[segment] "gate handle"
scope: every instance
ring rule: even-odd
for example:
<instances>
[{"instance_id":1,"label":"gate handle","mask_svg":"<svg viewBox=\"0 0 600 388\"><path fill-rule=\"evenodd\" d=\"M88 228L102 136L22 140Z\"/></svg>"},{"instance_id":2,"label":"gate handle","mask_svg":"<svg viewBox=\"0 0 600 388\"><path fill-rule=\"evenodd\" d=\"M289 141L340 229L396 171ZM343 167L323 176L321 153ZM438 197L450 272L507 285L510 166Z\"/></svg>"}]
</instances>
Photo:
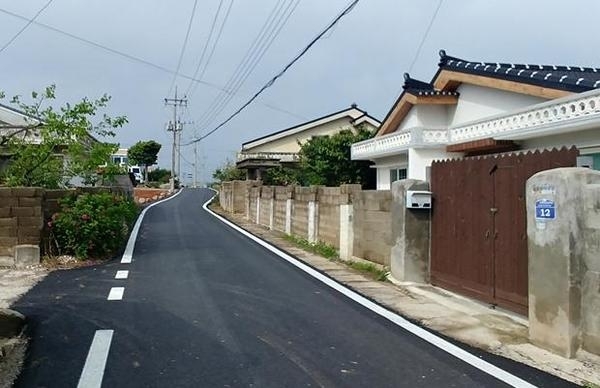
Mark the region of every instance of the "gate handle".
<instances>
[{"instance_id":1,"label":"gate handle","mask_svg":"<svg viewBox=\"0 0 600 388\"><path fill-rule=\"evenodd\" d=\"M488 239L489 239L490 234L490 230L487 230L485 234L485 238Z\"/></svg>"}]
</instances>

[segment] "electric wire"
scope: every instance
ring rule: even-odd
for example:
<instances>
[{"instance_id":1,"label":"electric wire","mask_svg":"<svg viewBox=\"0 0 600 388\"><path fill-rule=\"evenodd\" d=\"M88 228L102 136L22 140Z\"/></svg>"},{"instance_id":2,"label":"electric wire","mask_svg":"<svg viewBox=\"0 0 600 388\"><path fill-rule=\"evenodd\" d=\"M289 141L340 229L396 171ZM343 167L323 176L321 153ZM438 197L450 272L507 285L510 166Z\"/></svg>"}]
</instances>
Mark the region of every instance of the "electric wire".
<instances>
[{"instance_id":1,"label":"electric wire","mask_svg":"<svg viewBox=\"0 0 600 388\"><path fill-rule=\"evenodd\" d=\"M170 95L176 82L181 66L188 42L197 6L198 0L194 0L194 2L192 10L188 24L184 40L181 51L179 57L176 69L170 86L167 95L168 96Z\"/></svg>"},{"instance_id":2,"label":"electric wire","mask_svg":"<svg viewBox=\"0 0 600 388\"><path fill-rule=\"evenodd\" d=\"M37 26L80 42L132 61L153 68L162 72L174 75L176 71L138 57L91 40L60 29L34 20L31 24L32 24ZM230 91L225 87L198 79L185 74L180 73L178 76L196 83L202 84L206 86L220 91L226 93L230 93ZM31 19L13 12L0 8L0 13L6 14L15 18L29 22ZM297 117L302 117L284 109L260 103L272 109Z\"/></svg>"},{"instance_id":3,"label":"electric wire","mask_svg":"<svg viewBox=\"0 0 600 388\"><path fill-rule=\"evenodd\" d=\"M227 10L224 18L219 29L217 36L213 45L211 51L208 56L202 71L200 74L199 79L202 79L208 67L213 56L220 39L225 26L230 14L234 1L235 0L231 0L231 1ZM192 94L195 93L196 87L191 92ZM197 83L193 86L197 87Z\"/></svg>"},{"instance_id":4,"label":"electric wire","mask_svg":"<svg viewBox=\"0 0 600 388\"><path fill-rule=\"evenodd\" d=\"M261 95L264 91L270 87L280 78L301 58L331 29L345 16L351 12L360 0L353 0L339 15L304 48L278 73L272 78L247 101L224 121L204 135L183 145L186 146L198 142L216 132L238 115L248 106Z\"/></svg>"},{"instance_id":5,"label":"electric wire","mask_svg":"<svg viewBox=\"0 0 600 388\"><path fill-rule=\"evenodd\" d=\"M135 56L124 52L76 35L49 25L34 21L32 24L79 41L111 53L148 66L170 74L176 74L176 71ZM212 83L200 80L184 74L179 74L179 77L197 82L218 90L228 92L222 87ZM0 8L0 12L22 20L29 20L28 18L4 9Z\"/></svg>"},{"instance_id":6,"label":"electric wire","mask_svg":"<svg viewBox=\"0 0 600 388\"><path fill-rule=\"evenodd\" d=\"M221 93L219 97L210 107L200 121L203 127L208 126L217 118L220 113L229 103L239 90L270 47L289 18L295 7L288 13L294 1L291 0L283 10L285 3L281 3L281 8L276 12L276 16L270 20L263 34L257 42L257 45L247 58L246 63L240 68L240 72L233 78L230 93L226 94ZM278 12L282 10L281 16Z\"/></svg>"},{"instance_id":7,"label":"electric wire","mask_svg":"<svg viewBox=\"0 0 600 388\"><path fill-rule=\"evenodd\" d=\"M413 68L417 61L423 46L428 36L436 18L442 5L444 0L440 0L432 16L428 25L418 46L417 50L413 59L409 67L408 74L413 70Z\"/></svg>"},{"instance_id":8,"label":"electric wire","mask_svg":"<svg viewBox=\"0 0 600 388\"><path fill-rule=\"evenodd\" d=\"M53 0L49 0L41 9L39 9L37 13L30 19L24 18L28 21L27 22L19 31L0 48L0 53L1 53L13 43L29 26L35 22L35 21L44 10L48 7L49 7Z\"/></svg>"},{"instance_id":9,"label":"electric wire","mask_svg":"<svg viewBox=\"0 0 600 388\"><path fill-rule=\"evenodd\" d=\"M278 10L283 3L282 0L278 0L277 4L273 8L270 13L267 19L263 24L258 35L254 39L252 43L246 52L241 62L237 66L232 75L228 80L224 87L225 91L220 94L210 103L208 108L207 108L198 121L203 121L208 114L208 112L212 112L217 102L222 98L222 93L230 93L233 84L239 75L243 67L247 63L248 59L255 49L255 47L263 35L265 30L270 23L276 11L278 12Z\"/></svg>"},{"instance_id":10,"label":"electric wire","mask_svg":"<svg viewBox=\"0 0 600 388\"><path fill-rule=\"evenodd\" d=\"M223 0L220 0L217 10L211 24L208 37L202 50L198 64L194 72L192 77L196 79L202 64L207 48L212 38L218 17L223 4ZM186 90L185 95L190 96L190 91L193 85L194 85L193 81L189 81L191 82Z\"/></svg>"}]
</instances>

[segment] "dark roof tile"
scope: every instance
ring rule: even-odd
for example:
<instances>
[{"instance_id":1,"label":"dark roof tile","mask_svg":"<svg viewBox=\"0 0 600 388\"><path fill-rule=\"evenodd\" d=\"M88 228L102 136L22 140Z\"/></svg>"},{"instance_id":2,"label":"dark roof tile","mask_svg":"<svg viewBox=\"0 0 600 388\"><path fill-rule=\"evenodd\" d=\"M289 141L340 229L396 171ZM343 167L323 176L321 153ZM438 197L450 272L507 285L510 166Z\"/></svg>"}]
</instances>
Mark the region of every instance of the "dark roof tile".
<instances>
[{"instance_id":1,"label":"dark roof tile","mask_svg":"<svg viewBox=\"0 0 600 388\"><path fill-rule=\"evenodd\" d=\"M594 89L600 87L600 69L587 67L547 65L518 64L477 62L469 61L459 58L447 55L444 50L440 50L440 60L439 65L440 69L444 69L483 76L530 84L549 88L569 91L574 92L582 92Z\"/></svg>"}]
</instances>

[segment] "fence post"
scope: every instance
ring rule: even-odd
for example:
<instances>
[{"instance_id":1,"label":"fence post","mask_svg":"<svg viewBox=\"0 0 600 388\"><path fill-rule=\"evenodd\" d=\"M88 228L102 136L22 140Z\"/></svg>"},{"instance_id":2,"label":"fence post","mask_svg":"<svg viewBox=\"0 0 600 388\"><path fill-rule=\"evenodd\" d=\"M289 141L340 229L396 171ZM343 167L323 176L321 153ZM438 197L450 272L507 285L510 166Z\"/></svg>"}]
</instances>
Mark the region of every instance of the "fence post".
<instances>
[{"instance_id":1,"label":"fence post","mask_svg":"<svg viewBox=\"0 0 600 388\"><path fill-rule=\"evenodd\" d=\"M339 228L340 232L339 249L339 255L342 260L351 260L353 256L354 236L354 231L352 195L354 192L362 190L360 185L340 185L340 192L339 202L340 210L340 223Z\"/></svg>"},{"instance_id":2,"label":"fence post","mask_svg":"<svg viewBox=\"0 0 600 388\"><path fill-rule=\"evenodd\" d=\"M259 187L258 190L257 198L256 203L256 215L255 222L256 224L260 224L260 203L262 192L262 187Z\"/></svg>"},{"instance_id":3,"label":"fence post","mask_svg":"<svg viewBox=\"0 0 600 388\"><path fill-rule=\"evenodd\" d=\"M270 213L269 220L269 229L272 230L274 229L274 225L275 207L275 187L271 186L270 202L269 209L269 215Z\"/></svg>"},{"instance_id":4,"label":"fence post","mask_svg":"<svg viewBox=\"0 0 600 388\"><path fill-rule=\"evenodd\" d=\"M308 206L308 240L310 243L314 243L317 241L318 231L318 186L311 186L310 189L309 199Z\"/></svg>"},{"instance_id":5,"label":"fence post","mask_svg":"<svg viewBox=\"0 0 600 388\"><path fill-rule=\"evenodd\" d=\"M285 233L289 235L291 235L292 216L293 209L294 193L294 186L288 186L287 189L286 210L285 223Z\"/></svg>"}]
</instances>

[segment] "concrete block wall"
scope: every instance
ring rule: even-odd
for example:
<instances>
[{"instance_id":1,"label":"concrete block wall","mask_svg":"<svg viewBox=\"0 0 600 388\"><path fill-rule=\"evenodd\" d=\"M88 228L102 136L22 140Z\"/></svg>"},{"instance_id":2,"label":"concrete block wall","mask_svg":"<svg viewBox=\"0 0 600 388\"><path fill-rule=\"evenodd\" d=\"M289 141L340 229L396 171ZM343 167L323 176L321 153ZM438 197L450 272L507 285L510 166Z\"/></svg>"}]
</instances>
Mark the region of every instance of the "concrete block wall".
<instances>
[{"instance_id":1,"label":"concrete block wall","mask_svg":"<svg viewBox=\"0 0 600 388\"><path fill-rule=\"evenodd\" d=\"M390 265L391 236L391 205L392 197L390 191L360 191L360 185L344 185L340 187L300 187L296 186L282 187L260 186L247 185L243 194L235 193L235 183L226 182L221 186L220 201L224 210L233 212L234 196L244 197L246 218L256 223L258 210L258 224L314 242L321 241L338 248L344 259L350 259L354 256L385 265ZM354 208L354 217L350 208Z\"/></svg>"},{"instance_id":2,"label":"concrete block wall","mask_svg":"<svg viewBox=\"0 0 600 388\"><path fill-rule=\"evenodd\" d=\"M354 243L353 254L358 257L384 265L389 267L390 261L390 250L393 244L391 237L391 208L392 198L391 191L362 191L356 194L352 200L354 216Z\"/></svg>"},{"instance_id":3,"label":"concrete block wall","mask_svg":"<svg viewBox=\"0 0 600 388\"><path fill-rule=\"evenodd\" d=\"M39 188L0 188L0 261L5 265L14 262L15 249L19 245L39 245L43 223L43 197L44 191Z\"/></svg>"},{"instance_id":4,"label":"concrete block wall","mask_svg":"<svg viewBox=\"0 0 600 388\"><path fill-rule=\"evenodd\" d=\"M319 205L318 230L318 234L317 239L338 248L340 244L340 208L339 203L340 191L340 187L319 187L317 195L318 196L317 201Z\"/></svg>"},{"instance_id":5,"label":"concrete block wall","mask_svg":"<svg viewBox=\"0 0 600 388\"><path fill-rule=\"evenodd\" d=\"M281 186L277 186L273 189L275 190L274 197L274 229L285 233L286 215L286 210L287 200L291 197L290 188Z\"/></svg>"}]
</instances>

